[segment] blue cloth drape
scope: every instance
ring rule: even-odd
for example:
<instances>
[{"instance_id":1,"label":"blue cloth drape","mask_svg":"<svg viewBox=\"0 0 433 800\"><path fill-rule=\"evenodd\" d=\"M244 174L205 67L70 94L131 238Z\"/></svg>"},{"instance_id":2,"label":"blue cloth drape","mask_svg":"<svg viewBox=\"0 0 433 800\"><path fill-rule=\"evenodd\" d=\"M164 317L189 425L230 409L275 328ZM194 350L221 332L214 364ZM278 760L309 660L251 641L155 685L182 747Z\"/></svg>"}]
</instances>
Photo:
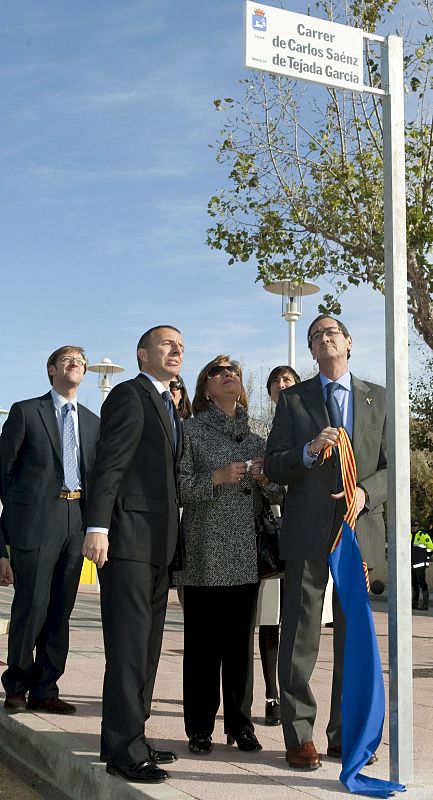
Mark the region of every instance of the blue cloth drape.
<instances>
[{"instance_id":1,"label":"blue cloth drape","mask_svg":"<svg viewBox=\"0 0 433 800\"><path fill-rule=\"evenodd\" d=\"M362 775L360 771L377 748L381 740L385 713L385 695L381 662L367 589L362 558L354 532L344 520L341 540L329 557L328 561L336 589L346 621L342 699L342 768L340 779L350 792L374 797L387 798L395 792L405 792L405 785Z\"/></svg>"}]
</instances>

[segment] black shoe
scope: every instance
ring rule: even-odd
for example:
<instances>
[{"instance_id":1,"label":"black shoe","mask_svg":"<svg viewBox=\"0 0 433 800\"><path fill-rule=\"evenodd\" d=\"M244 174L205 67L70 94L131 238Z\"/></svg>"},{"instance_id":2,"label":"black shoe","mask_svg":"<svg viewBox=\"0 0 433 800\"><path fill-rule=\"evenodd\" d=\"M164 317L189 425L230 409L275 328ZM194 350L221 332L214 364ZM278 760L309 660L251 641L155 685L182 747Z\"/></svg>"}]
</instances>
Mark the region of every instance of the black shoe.
<instances>
[{"instance_id":1,"label":"black shoe","mask_svg":"<svg viewBox=\"0 0 433 800\"><path fill-rule=\"evenodd\" d=\"M328 757L336 759L341 761L342 757L342 750L341 746L335 745L337 746L328 746L327 753ZM366 766L372 765L372 764L377 762L378 758L376 753L373 753L369 759L366 763Z\"/></svg>"},{"instance_id":2,"label":"black shoe","mask_svg":"<svg viewBox=\"0 0 433 800\"><path fill-rule=\"evenodd\" d=\"M164 781L168 778L167 772L158 768L152 761L147 761L129 765L123 765L107 764L106 769L107 773L114 775L118 775L128 781L142 783L160 783Z\"/></svg>"},{"instance_id":3,"label":"black shoe","mask_svg":"<svg viewBox=\"0 0 433 800\"><path fill-rule=\"evenodd\" d=\"M33 699L29 697L27 704L27 709L34 711L39 711L45 713L49 713L65 715L72 715L76 713L76 707L73 705L64 701L57 697L41 699Z\"/></svg>"},{"instance_id":4,"label":"black shoe","mask_svg":"<svg viewBox=\"0 0 433 800\"><path fill-rule=\"evenodd\" d=\"M162 750L154 749L149 746L149 756L151 761L155 764L169 764L174 762L178 760L178 756L174 751Z\"/></svg>"},{"instance_id":5,"label":"black shoe","mask_svg":"<svg viewBox=\"0 0 433 800\"><path fill-rule=\"evenodd\" d=\"M265 724L271 726L275 726L281 724L281 714L280 701L277 697L276 699L266 700L265 709Z\"/></svg>"},{"instance_id":6,"label":"black shoe","mask_svg":"<svg viewBox=\"0 0 433 800\"><path fill-rule=\"evenodd\" d=\"M263 749L253 732L248 728L244 728L237 734L227 734L227 744L232 745L236 741L238 748L243 751L258 751Z\"/></svg>"},{"instance_id":7,"label":"black shoe","mask_svg":"<svg viewBox=\"0 0 433 800\"><path fill-rule=\"evenodd\" d=\"M156 750L149 746L149 759L155 764L167 764L172 763L178 760L177 754L172 751ZM101 763L107 763L108 759L108 754L101 752L99 758Z\"/></svg>"},{"instance_id":8,"label":"black shoe","mask_svg":"<svg viewBox=\"0 0 433 800\"><path fill-rule=\"evenodd\" d=\"M203 734L196 734L189 737L189 742L188 746L190 751L195 754L205 754L210 753L213 747L213 744L211 736Z\"/></svg>"},{"instance_id":9,"label":"black shoe","mask_svg":"<svg viewBox=\"0 0 433 800\"><path fill-rule=\"evenodd\" d=\"M6 694L6 698L4 702L4 710L10 714L20 713L26 711L27 707L26 702L26 692L18 692L14 693Z\"/></svg>"}]
</instances>

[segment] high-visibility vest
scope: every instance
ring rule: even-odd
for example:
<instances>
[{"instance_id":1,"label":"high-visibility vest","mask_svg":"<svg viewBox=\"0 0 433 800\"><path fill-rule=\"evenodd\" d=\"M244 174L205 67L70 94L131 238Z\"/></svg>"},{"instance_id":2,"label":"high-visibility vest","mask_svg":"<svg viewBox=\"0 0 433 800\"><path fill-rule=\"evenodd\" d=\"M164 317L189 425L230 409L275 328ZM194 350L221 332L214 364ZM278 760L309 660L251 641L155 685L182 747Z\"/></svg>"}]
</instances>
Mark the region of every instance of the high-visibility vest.
<instances>
[{"instance_id":1,"label":"high-visibility vest","mask_svg":"<svg viewBox=\"0 0 433 800\"><path fill-rule=\"evenodd\" d=\"M416 532L417 533L411 535L412 541L412 552L411 556L412 568L415 569L421 567L427 567L429 564L429 560L433 555L433 542L429 534L421 529Z\"/></svg>"}]
</instances>

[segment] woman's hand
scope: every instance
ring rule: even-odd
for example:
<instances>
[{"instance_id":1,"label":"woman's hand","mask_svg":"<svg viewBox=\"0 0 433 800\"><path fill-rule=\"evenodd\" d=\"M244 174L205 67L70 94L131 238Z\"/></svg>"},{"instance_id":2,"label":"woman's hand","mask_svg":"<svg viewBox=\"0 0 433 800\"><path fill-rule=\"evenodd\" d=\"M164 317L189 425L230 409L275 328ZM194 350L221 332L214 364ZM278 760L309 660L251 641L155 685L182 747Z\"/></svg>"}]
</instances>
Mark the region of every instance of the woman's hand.
<instances>
[{"instance_id":1,"label":"woman's hand","mask_svg":"<svg viewBox=\"0 0 433 800\"><path fill-rule=\"evenodd\" d=\"M263 471L264 461L263 457L257 457L251 461L250 472L251 477L261 485L267 485L269 482Z\"/></svg>"},{"instance_id":2,"label":"woman's hand","mask_svg":"<svg viewBox=\"0 0 433 800\"><path fill-rule=\"evenodd\" d=\"M240 482L245 475L247 467L246 462L232 462L223 467L213 470L212 475L212 481L214 486L226 484L235 484Z\"/></svg>"},{"instance_id":3,"label":"woman's hand","mask_svg":"<svg viewBox=\"0 0 433 800\"><path fill-rule=\"evenodd\" d=\"M13 573L10 564L9 560L5 557L0 557L0 586L7 586L13 583Z\"/></svg>"}]
</instances>

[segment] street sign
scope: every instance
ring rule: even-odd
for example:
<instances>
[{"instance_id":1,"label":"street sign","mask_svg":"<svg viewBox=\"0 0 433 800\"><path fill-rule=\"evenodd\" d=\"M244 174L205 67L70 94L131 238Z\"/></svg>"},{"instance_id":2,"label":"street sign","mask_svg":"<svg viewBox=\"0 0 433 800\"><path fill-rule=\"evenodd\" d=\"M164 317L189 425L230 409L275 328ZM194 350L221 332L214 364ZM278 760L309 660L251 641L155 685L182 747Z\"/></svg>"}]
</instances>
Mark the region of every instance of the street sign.
<instances>
[{"instance_id":1,"label":"street sign","mask_svg":"<svg viewBox=\"0 0 433 800\"><path fill-rule=\"evenodd\" d=\"M247 0L245 7L244 31L245 37L244 65L250 68L314 82L349 90L363 91L363 31L359 29L253 2Z\"/></svg>"}]
</instances>

